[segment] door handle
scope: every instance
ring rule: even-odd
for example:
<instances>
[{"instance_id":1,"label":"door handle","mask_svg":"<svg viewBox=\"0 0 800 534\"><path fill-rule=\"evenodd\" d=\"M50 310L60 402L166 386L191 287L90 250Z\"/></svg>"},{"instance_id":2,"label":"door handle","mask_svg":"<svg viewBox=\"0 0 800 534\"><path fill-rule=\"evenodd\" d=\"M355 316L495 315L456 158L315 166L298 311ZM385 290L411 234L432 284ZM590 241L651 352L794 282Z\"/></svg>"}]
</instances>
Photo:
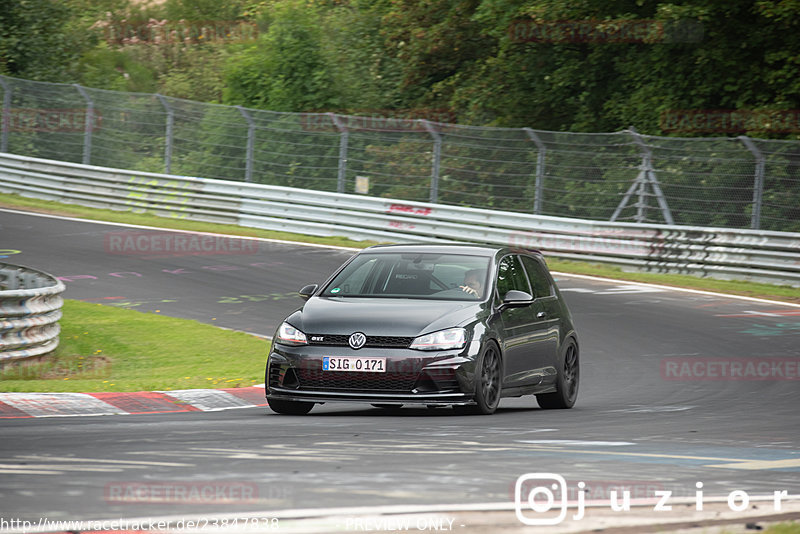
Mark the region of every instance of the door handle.
<instances>
[{"instance_id":1,"label":"door handle","mask_svg":"<svg viewBox=\"0 0 800 534\"><path fill-rule=\"evenodd\" d=\"M537 319L542 319L546 317L546 312L542 311L541 311L536 314Z\"/></svg>"}]
</instances>

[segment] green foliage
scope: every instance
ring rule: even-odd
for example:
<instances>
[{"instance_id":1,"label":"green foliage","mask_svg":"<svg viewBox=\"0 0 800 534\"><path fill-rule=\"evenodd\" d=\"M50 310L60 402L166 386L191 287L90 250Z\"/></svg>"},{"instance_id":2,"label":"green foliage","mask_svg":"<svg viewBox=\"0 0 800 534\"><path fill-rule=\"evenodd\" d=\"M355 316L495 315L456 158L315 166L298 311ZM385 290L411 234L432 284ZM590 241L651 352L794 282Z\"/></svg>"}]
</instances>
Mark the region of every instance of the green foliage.
<instances>
[{"instance_id":1,"label":"green foliage","mask_svg":"<svg viewBox=\"0 0 800 534\"><path fill-rule=\"evenodd\" d=\"M642 133L668 134L660 120L662 111L696 109L796 109L800 107L800 8L795 0L699 0L695 2L622 0L425 0L169 0L151 3L128 0L0 0L0 72L26 78L81 82L92 87L157 92L186 99L228 103L278 111L334 111L351 113L430 108L453 110L461 123L576 131L615 131L633 125ZM109 25L146 25L181 20L197 24L244 22L257 23L260 34L255 42L106 44ZM649 25L650 33L633 40L532 39L533 32L556 20L608 29L622 23ZM782 137L786 134L754 131L750 135Z\"/></svg>"},{"instance_id":2,"label":"green foliage","mask_svg":"<svg viewBox=\"0 0 800 534\"><path fill-rule=\"evenodd\" d=\"M410 107L414 105L437 105L445 102L437 84L471 70L474 63L489 56L496 47L497 41L484 34L484 28L472 18L481 3L477 0L435 0L424 2L413 0L400 0L394 2L383 18L383 32L386 38L387 52L398 59L402 73L401 86L403 103Z\"/></svg>"},{"instance_id":3,"label":"green foliage","mask_svg":"<svg viewBox=\"0 0 800 534\"><path fill-rule=\"evenodd\" d=\"M227 103L280 111L289 111L325 109L342 105L332 86L331 66L326 62L320 48L325 35L322 31L319 11L313 4L305 0L287 0L272 5L266 15L269 21L269 28L265 34L260 35L257 43L247 48L232 60L226 79L227 83L224 92L224 99Z\"/></svg>"},{"instance_id":4,"label":"green foliage","mask_svg":"<svg viewBox=\"0 0 800 534\"><path fill-rule=\"evenodd\" d=\"M66 82L75 80L73 68L80 55L82 49L89 46L88 38L68 25L74 14L68 4L49 0L0 0L0 74L43 81Z\"/></svg>"},{"instance_id":5,"label":"green foliage","mask_svg":"<svg viewBox=\"0 0 800 534\"><path fill-rule=\"evenodd\" d=\"M164 4L164 14L167 19L176 21L182 19L192 21L197 21L206 22L217 21L230 22L239 19L248 5L247 1L241 0L227 0L223 2L216 0L167 0Z\"/></svg>"},{"instance_id":6,"label":"green foliage","mask_svg":"<svg viewBox=\"0 0 800 534\"><path fill-rule=\"evenodd\" d=\"M368 114L377 110L396 107L400 103L401 83L401 63L399 59L386 53L382 18L384 9L380 2L371 2L367 0L336 5L324 14L324 38L320 45L324 59L330 66L331 82L340 97L342 103L338 109L328 110L354 114Z\"/></svg>"},{"instance_id":7,"label":"green foliage","mask_svg":"<svg viewBox=\"0 0 800 534\"><path fill-rule=\"evenodd\" d=\"M82 84L89 87L120 91L149 92L157 92L158 88L153 70L145 63L137 60L130 55L110 48L105 43L101 44L85 53L81 62L81 78Z\"/></svg>"},{"instance_id":8,"label":"green foliage","mask_svg":"<svg viewBox=\"0 0 800 534\"><path fill-rule=\"evenodd\" d=\"M137 92L158 92L165 95L207 102L221 102L225 67L230 55L241 47L240 38L255 36L258 30L248 20L248 11L255 8L242 1L220 2L216 0L168 0L164 2L133 2L129 0L66 0L73 7L73 17L67 24L90 34L97 44L81 56L79 69L81 83L89 87ZM211 42L203 42L201 36L213 35Z\"/></svg>"},{"instance_id":9,"label":"green foliage","mask_svg":"<svg viewBox=\"0 0 800 534\"><path fill-rule=\"evenodd\" d=\"M706 0L684 4L662 2L602 1L565 2L556 0L543 1L483 3L473 16L497 42L497 52L480 60L470 76L466 71L443 83L453 88L451 103L472 120L488 119L507 126L530 126L542 129L584 131L614 131L633 125L645 133L661 134L660 112L669 109L797 109L800 97L800 42L796 12L784 2L767 2ZM516 20L535 28L553 21L589 21L597 28L602 21L651 21L659 31L651 37L627 42L545 39L541 42L530 42L508 30Z\"/></svg>"},{"instance_id":10,"label":"green foliage","mask_svg":"<svg viewBox=\"0 0 800 534\"><path fill-rule=\"evenodd\" d=\"M160 87L159 92L173 97L206 102L221 102L224 84L224 69L230 54L227 48L223 46L210 46L200 47L186 47L180 59L172 68L167 68L159 78Z\"/></svg>"}]
</instances>

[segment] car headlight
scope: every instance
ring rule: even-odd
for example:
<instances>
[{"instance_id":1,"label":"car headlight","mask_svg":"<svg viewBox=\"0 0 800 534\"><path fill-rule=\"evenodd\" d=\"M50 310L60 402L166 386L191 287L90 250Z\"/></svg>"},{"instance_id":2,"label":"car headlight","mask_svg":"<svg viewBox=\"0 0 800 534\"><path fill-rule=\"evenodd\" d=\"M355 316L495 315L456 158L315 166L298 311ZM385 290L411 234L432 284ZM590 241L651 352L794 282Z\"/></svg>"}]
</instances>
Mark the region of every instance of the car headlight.
<instances>
[{"instance_id":1,"label":"car headlight","mask_svg":"<svg viewBox=\"0 0 800 534\"><path fill-rule=\"evenodd\" d=\"M301 331L297 329L287 322L283 322L280 326L275 341L282 344L293 346L306 345L307 341L306 335Z\"/></svg>"},{"instance_id":2,"label":"car headlight","mask_svg":"<svg viewBox=\"0 0 800 534\"><path fill-rule=\"evenodd\" d=\"M460 349L466 344L466 330L463 328L453 328L451 329L443 330L420 336L414 339L410 347L411 349L422 350L441 350Z\"/></svg>"}]
</instances>

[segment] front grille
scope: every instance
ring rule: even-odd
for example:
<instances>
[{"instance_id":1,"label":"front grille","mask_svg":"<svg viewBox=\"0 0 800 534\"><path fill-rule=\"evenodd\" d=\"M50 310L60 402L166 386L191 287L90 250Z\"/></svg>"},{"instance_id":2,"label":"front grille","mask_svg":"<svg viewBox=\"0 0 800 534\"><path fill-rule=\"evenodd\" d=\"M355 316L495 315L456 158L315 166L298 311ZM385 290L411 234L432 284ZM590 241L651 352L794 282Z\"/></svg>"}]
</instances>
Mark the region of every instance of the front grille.
<instances>
[{"instance_id":1,"label":"front grille","mask_svg":"<svg viewBox=\"0 0 800 534\"><path fill-rule=\"evenodd\" d=\"M408 348L413 341L414 337L382 336L367 336L366 342L363 348ZM310 345L321 346L348 346L348 340L351 335L336 335L314 334L306 335Z\"/></svg>"},{"instance_id":2,"label":"front grille","mask_svg":"<svg viewBox=\"0 0 800 534\"><path fill-rule=\"evenodd\" d=\"M388 391L411 392L417 377L417 373L399 373L395 372L377 373L351 372L347 371L337 372L328 372L315 369L296 369L300 389L340 390L359 391Z\"/></svg>"}]
</instances>

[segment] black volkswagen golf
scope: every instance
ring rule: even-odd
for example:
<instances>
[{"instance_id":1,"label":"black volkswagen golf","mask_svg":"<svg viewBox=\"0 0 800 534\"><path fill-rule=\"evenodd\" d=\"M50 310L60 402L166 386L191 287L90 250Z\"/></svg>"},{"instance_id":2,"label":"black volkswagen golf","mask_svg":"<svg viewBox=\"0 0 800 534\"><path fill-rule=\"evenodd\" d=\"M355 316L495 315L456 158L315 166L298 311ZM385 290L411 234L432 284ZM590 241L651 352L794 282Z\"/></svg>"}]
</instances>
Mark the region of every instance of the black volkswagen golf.
<instances>
[{"instance_id":1,"label":"black volkswagen golf","mask_svg":"<svg viewBox=\"0 0 800 534\"><path fill-rule=\"evenodd\" d=\"M307 301L278 327L266 365L266 395L271 410L283 414L307 414L316 403L345 401L369 403L378 407L398 407L403 405L452 406L459 413L492 414L501 398L534 394L541 408L572 408L577 398L580 365L578 340L569 311L540 253L488 246L427 244L374 246L357 253L322 285L307 285L299 293Z\"/></svg>"}]
</instances>

